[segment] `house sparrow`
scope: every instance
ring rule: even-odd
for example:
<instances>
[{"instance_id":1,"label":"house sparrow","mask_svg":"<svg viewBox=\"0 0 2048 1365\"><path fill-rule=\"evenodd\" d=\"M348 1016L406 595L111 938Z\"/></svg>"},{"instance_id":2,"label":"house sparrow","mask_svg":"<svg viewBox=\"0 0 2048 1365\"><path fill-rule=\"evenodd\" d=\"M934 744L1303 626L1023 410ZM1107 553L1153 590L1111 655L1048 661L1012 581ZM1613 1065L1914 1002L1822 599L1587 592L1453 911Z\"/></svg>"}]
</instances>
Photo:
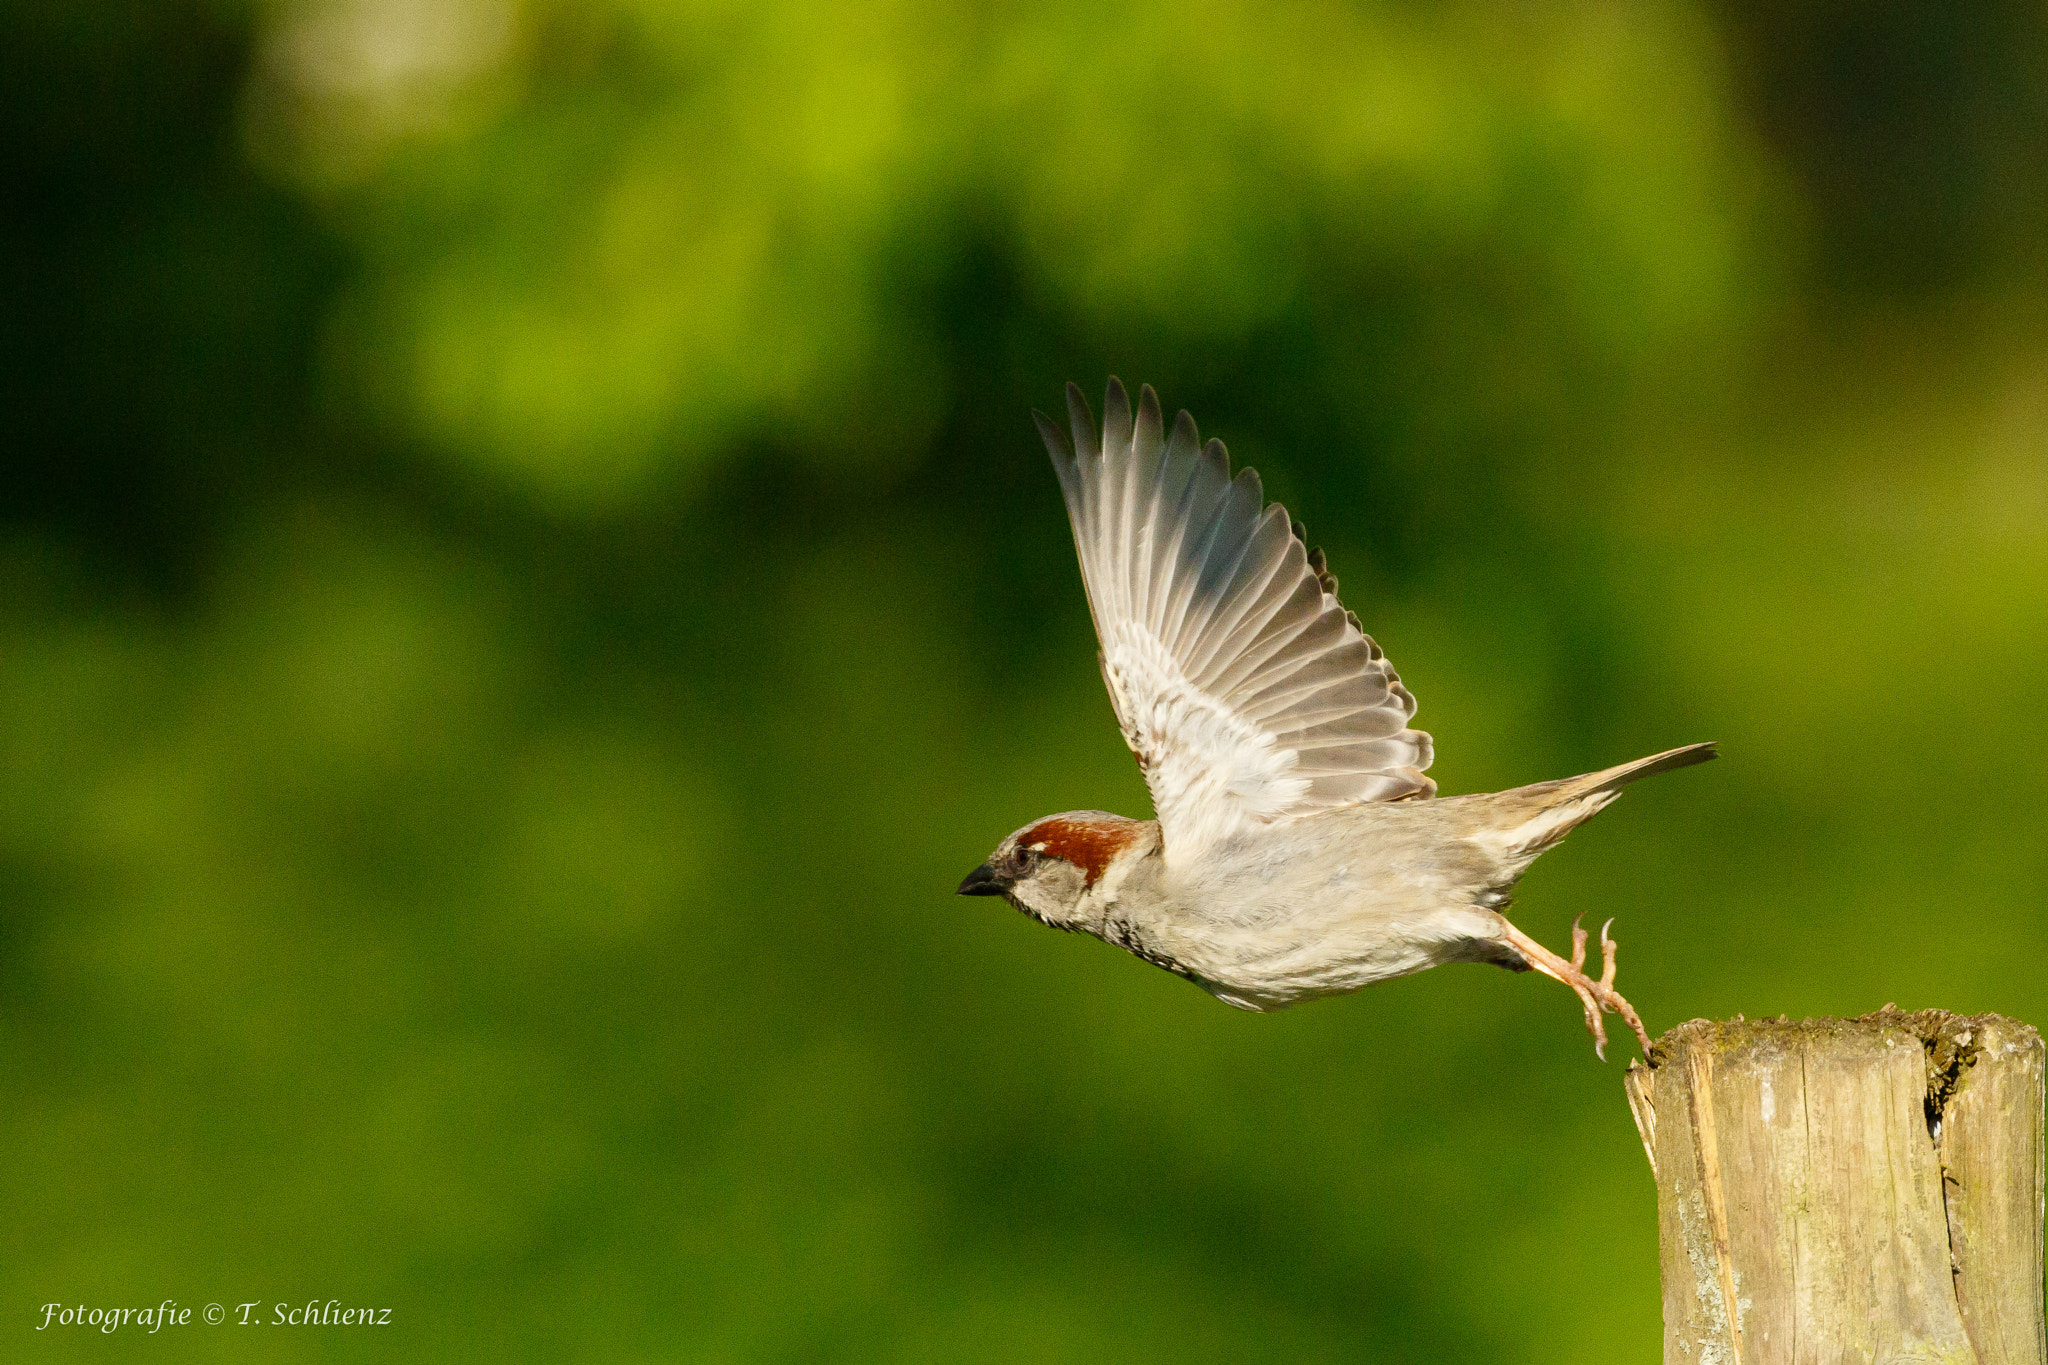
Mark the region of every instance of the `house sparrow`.
<instances>
[{"instance_id":1,"label":"house sparrow","mask_svg":"<svg viewBox=\"0 0 2048 1365\"><path fill-rule=\"evenodd\" d=\"M1125 389L1110 379L1101 435L1078 387L1067 386L1072 442L1042 413L1033 413L1061 482L1099 643L1101 669L1123 733L1144 771L1156 821L1083 810L1040 818L1012 834L958 886L960 895L999 895L1043 924L1099 936L1245 1010L1268 1011L1451 962L1484 962L1551 975L1578 994L1599 1056L1604 1060L1603 1010L1619 1013L1647 1052L1650 1041L1634 1008L1614 989L1615 945L1603 926L1601 977L1583 971L1587 934L1575 921L1569 959L1543 948L1504 917L1514 886L1533 860L1640 778L1714 758L1712 743L1690 745L1590 774L1488 794L1436 798L1431 736L1407 726L1417 704L1376 644L1338 601L1336 581L1279 504L1265 505L1258 475L1248 467L1232 478L1222 442L1203 443L1185 410L1166 433L1155 391L1142 387L1135 418Z\"/></svg>"}]
</instances>

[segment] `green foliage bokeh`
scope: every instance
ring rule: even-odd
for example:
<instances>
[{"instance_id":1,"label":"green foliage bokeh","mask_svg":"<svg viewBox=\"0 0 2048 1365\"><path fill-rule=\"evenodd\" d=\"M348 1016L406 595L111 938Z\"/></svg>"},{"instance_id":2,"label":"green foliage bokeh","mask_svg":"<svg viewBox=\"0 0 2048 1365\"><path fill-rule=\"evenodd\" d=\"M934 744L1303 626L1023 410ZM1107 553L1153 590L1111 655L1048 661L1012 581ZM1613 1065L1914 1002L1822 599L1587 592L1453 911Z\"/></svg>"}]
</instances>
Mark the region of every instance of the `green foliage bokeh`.
<instances>
[{"instance_id":1,"label":"green foliage bokeh","mask_svg":"<svg viewBox=\"0 0 2048 1365\"><path fill-rule=\"evenodd\" d=\"M1653 1192L1612 1065L1595 1064L1570 994L1536 977L1455 967L1272 1017L1239 1015L1141 962L949 892L1004 833L1052 810L1148 810L1108 709L1058 493L1026 414L1113 372L1193 411L1307 526L1421 703L1446 793L1532 782L1711 737L1725 761L1644 785L1534 870L1516 914L1541 939L1615 916L1624 986L1656 1031L1695 1015L1859 1013L1892 1001L2048 1021L2048 733L2048 23L2035 8L1591 6L751 4L473 0L118 3L0 6L6 462L0 509L0 1330L9 1358L707 1360L1643 1360L1659 1350ZM44 1302L145 1306L163 1299L388 1305L390 1328L37 1329Z\"/></svg>"}]
</instances>

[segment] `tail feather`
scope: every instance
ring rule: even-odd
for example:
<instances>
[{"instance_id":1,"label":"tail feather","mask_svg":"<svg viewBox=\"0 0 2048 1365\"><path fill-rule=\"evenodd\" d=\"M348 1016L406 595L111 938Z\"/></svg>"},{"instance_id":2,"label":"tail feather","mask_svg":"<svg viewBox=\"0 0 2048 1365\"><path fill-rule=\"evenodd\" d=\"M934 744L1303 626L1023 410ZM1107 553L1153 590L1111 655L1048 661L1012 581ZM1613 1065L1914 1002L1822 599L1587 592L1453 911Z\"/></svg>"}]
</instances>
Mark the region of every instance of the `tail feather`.
<instances>
[{"instance_id":1,"label":"tail feather","mask_svg":"<svg viewBox=\"0 0 2048 1365\"><path fill-rule=\"evenodd\" d=\"M1478 837L1493 846L1519 869L1564 838L1570 831L1617 798L1625 786L1644 777L1708 761L1718 755L1713 741L1677 748L1594 773L1529 785L1499 794L1501 821Z\"/></svg>"},{"instance_id":2,"label":"tail feather","mask_svg":"<svg viewBox=\"0 0 2048 1365\"><path fill-rule=\"evenodd\" d=\"M1642 778L1708 761L1718 756L1715 742L1710 741L1684 746L1633 761L1599 772L1565 780L1561 786L1576 796L1603 791L1618 791L1627 785Z\"/></svg>"}]
</instances>

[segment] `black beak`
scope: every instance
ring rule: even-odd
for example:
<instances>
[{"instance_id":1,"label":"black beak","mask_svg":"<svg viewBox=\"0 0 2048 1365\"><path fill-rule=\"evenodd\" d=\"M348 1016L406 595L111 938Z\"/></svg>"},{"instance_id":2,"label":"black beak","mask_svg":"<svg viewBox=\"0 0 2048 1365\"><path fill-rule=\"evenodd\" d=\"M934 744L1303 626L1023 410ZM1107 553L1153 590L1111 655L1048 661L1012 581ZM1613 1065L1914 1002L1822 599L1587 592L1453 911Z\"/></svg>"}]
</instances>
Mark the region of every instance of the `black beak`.
<instances>
[{"instance_id":1,"label":"black beak","mask_svg":"<svg viewBox=\"0 0 2048 1365\"><path fill-rule=\"evenodd\" d=\"M984 863L968 874L958 887L958 894L980 896L1004 894L1008 884L995 873L989 863Z\"/></svg>"}]
</instances>

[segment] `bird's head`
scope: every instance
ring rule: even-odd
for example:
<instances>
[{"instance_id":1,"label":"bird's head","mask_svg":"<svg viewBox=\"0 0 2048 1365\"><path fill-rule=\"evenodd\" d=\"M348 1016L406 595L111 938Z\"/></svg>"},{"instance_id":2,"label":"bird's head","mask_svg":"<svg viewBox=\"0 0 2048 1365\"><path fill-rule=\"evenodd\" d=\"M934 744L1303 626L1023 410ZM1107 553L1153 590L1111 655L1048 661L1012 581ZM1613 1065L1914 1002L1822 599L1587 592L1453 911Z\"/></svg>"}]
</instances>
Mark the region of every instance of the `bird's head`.
<instances>
[{"instance_id":1,"label":"bird's head","mask_svg":"<svg viewBox=\"0 0 2048 1365\"><path fill-rule=\"evenodd\" d=\"M963 895L1002 895L1019 909L1051 926L1067 929L1094 929L1101 897L1120 884L1131 863L1158 850L1158 825L1096 811L1081 811L1042 818L1015 832L961 882L957 892Z\"/></svg>"}]
</instances>

